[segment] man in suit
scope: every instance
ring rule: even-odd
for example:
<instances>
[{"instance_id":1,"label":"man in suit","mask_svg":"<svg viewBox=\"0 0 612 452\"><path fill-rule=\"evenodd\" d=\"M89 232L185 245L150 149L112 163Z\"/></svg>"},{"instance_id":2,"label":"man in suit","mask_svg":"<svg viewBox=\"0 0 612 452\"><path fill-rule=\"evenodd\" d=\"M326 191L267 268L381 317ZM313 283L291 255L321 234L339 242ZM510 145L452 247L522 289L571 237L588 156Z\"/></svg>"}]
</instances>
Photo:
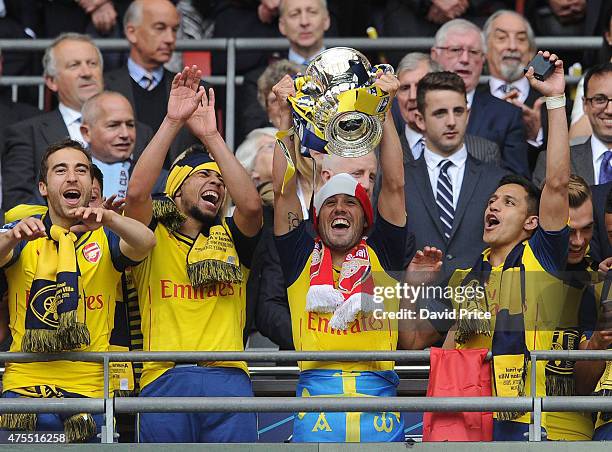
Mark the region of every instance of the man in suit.
<instances>
[{"instance_id":1,"label":"man in suit","mask_svg":"<svg viewBox=\"0 0 612 452\"><path fill-rule=\"evenodd\" d=\"M425 74L443 70L428 54L413 52L404 56L397 67L397 75L400 82L400 88L396 96L397 102L394 102L392 111L398 128L398 133L402 147L405 164L421 157L423 151L425 139L422 131L416 123L415 114L417 110L416 95L418 82ZM481 137L466 135L465 139L469 154L478 159L499 165L501 161L501 154L497 144Z\"/></svg>"},{"instance_id":2,"label":"man in suit","mask_svg":"<svg viewBox=\"0 0 612 452\"><path fill-rule=\"evenodd\" d=\"M6 142L5 151L2 157L3 207L5 211L18 204L31 201L34 194L38 192L37 185L40 162L45 150L51 144L69 138L83 142L83 138L80 131L81 117L80 109L86 100L102 91L103 87L102 68L102 58L99 50L88 36L74 33L66 33L58 37L45 52L43 59L45 85L58 96L59 107L52 111L15 124L6 129Z\"/></svg>"},{"instance_id":3,"label":"man in suit","mask_svg":"<svg viewBox=\"0 0 612 452\"><path fill-rule=\"evenodd\" d=\"M150 127L154 132L158 129L164 117L174 74L164 69L163 65L170 60L176 45L176 36L180 21L180 16L175 6L169 0L134 0L127 9L123 22L125 35L130 44L130 52L126 66L107 73L104 77L106 88L120 93L126 97L134 109L137 119ZM189 146L197 142L187 130L182 130L172 144L164 165L168 169L172 161Z\"/></svg>"},{"instance_id":4,"label":"man in suit","mask_svg":"<svg viewBox=\"0 0 612 452\"><path fill-rule=\"evenodd\" d=\"M420 129L425 131L425 147L422 158L405 164L405 194L409 230L414 232L416 239L416 249L422 249L426 246L434 246L443 252L442 279L449 277L455 269L469 267L485 247L481 235L474 232L483 229L483 212L490 195L506 172L493 164L481 162L469 155L464 138L468 122L469 110L467 106L465 85L459 76L451 72L433 72L424 76L418 83L416 122Z\"/></svg>"},{"instance_id":5,"label":"man in suit","mask_svg":"<svg viewBox=\"0 0 612 452\"><path fill-rule=\"evenodd\" d=\"M612 105L610 101L612 97L612 61L592 67L584 78L584 90L583 107L593 131L592 135L583 143L571 147L571 172L580 176L590 185L598 185L612 181ZM544 180L546 161L546 151L539 155L533 177L533 182L540 187Z\"/></svg>"},{"instance_id":6,"label":"man in suit","mask_svg":"<svg viewBox=\"0 0 612 452\"><path fill-rule=\"evenodd\" d=\"M470 109L470 114L467 133L485 138L497 143L501 150L503 166L514 173L530 176L527 153L527 144L525 140L525 127L522 120L520 109L491 95L487 89L481 90L476 89L483 69L485 44L481 30L475 25L463 19L455 19L441 26L436 34L431 54L432 59L440 64L445 70L455 72L464 80L467 92L467 104Z\"/></svg>"},{"instance_id":7,"label":"man in suit","mask_svg":"<svg viewBox=\"0 0 612 452\"><path fill-rule=\"evenodd\" d=\"M330 26L330 19L326 0L283 0L279 6L279 32L289 40L289 51L281 53L280 57L304 67L316 56L325 49L323 42L324 35ZM257 102L257 81L267 66L262 66L245 73L243 85L240 89L237 106L237 138L239 143L252 130L267 124L267 115Z\"/></svg>"},{"instance_id":8,"label":"man in suit","mask_svg":"<svg viewBox=\"0 0 612 452\"><path fill-rule=\"evenodd\" d=\"M139 135L143 135L143 142L148 143L153 135L150 127L144 124L138 124L135 119L133 109L125 97L119 93L108 91L103 92L89 99L82 108L82 119L81 132L92 156L92 160L101 171L104 177L103 195L106 199L115 194L120 198L125 198L127 193L127 184L135 163L144 149L135 150L136 139ZM164 186L158 186L160 193Z\"/></svg>"},{"instance_id":9,"label":"man in suit","mask_svg":"<svg viewBox=\"0 0 612 452\"><path fill-rule=\"evenodd\" d=\"M530 24L522 15L510 10L500 10L491 15L484 26L483 31L487 47L486 57L490 74L489 87L490 93L497 98L508 101L521 108L523 121L526 129L526 136L529 147L529 162L531 171L535 166L537 156L544 146L546 131L542 127L547 123L544 117L546 110L543 106L544 100L540 93L531 87L524 75L523 69L535 55L537 49L535 41L535 36Z\"/></svg>"},{"instance_id":10,"label":"man in suit","mask_svg":"<svg viewBox=\"0 0 612 452\"><path fill-rule=\"evenodd\" d=\"M606 200L612 188L612 181L607 183L593 186L591 188L593 208L593 236L591 240L589 254L596 266L605 259L612 256L612 246L609 240L605 220Z\"/></svg>"}]
</instances>

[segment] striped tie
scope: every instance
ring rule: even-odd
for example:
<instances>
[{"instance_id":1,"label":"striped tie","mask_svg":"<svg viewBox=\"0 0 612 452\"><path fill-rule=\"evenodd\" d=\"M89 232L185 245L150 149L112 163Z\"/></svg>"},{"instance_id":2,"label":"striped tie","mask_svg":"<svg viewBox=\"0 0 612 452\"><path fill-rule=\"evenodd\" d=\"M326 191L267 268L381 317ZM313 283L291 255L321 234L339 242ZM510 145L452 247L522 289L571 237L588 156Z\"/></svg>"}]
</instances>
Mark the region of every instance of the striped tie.
<instances>
[{"instance_id":1,"label":"striped tie","mask_svg":"<svg viewBox=\"0 0 612 452\"><path fill-rule=\"evenodd\" d=\"M440 218L444 231L444 235L448 241L450 237L454 215L453 198L453 192L451 180L447 172L449 167L454 164L448 160L442 160L439 164L440 170L437 183L436 201Z\"/></svg>"}]
</instances>

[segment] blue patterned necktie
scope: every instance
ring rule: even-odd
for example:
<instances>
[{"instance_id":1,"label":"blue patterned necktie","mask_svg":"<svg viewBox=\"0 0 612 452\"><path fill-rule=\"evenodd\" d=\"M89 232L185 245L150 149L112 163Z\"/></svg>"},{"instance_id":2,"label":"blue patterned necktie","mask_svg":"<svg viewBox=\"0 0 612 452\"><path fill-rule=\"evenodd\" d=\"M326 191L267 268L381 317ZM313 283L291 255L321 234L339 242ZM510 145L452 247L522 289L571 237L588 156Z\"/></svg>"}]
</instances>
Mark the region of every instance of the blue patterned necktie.
<instances>
[{"instance_id":1,"label":"blue patterned necktie","mask_svg":"<svg viewBox=\"0 0 612 452\"><path fill-rule=\"evenodd\" d=\"M452 229L454 215L453 198L453 190L451 181L448 172L449 167L454 164L449 160L443 160L439 163L440 171L438 177L436 195L436 201L440 218L444 231L444 235L447 240L449 239Z\"/></svg>"},{"instance_id":2,"label":"blue patterned necktie","mask_svg":"<svg viewBox=\"0 0 612 452\"><path fill-rule=\"evenodd\" d=\"M599 177L599 184L604 184L608 182L612 181L612 168L611 163L612 155L612 151L609 150L604 153L604 157L602 161L600 166Z\"/></svg>"}]
</instances>

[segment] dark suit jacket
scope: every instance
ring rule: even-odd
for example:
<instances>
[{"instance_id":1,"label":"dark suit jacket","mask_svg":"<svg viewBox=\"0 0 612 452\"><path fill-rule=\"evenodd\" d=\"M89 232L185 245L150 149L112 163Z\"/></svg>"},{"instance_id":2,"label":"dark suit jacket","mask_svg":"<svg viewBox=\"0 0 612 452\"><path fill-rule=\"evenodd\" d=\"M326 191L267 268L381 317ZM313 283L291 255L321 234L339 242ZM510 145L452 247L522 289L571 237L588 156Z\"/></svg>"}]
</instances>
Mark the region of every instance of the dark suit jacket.
<instances>
[{"instance_id":1,"label":"dark suit jacket","mask_svg":"<svg viewBox=\"0 0 612 452\"><path fill-rule=\"evenodd\" d=\"M590 138L582 144L575 145L570 147L570 157L571 173L581 177L590 185L594 185L595 181L594 174L592 149L591 148L591 141ZM546 152L541 152L538 158L535 170L533 176L533 182L539 187L541 187L545 178L546 166Z\"/></svg>"},{"instance_id":2,"label":"dark suit jacket","mask_svg":"<svg viewBox=\"0 0 612 452\"><path fill-rule=\"evenodd\" d=\"M488 86L477 88L471 107L469 120L466 133L482 137L497 143L501 151L503 166L510 171L524 176L529 177L528 150L521 109L490 94Z\"/></svg>"},{"instance_id":3,"label":"dark suit jacket","mask_svg":"<svg viewBox=\"0 0 612 452\"><path fill-rule=\"evenodd\" d=\"M547 137L548 133L547 112L545 104L542 104L540 109L541 117L541 124L543 132L543 142L541 146L534 146L528 143L528 156L530 171L533 172L536 164L539 153L546 149ZM530 87L528 95L525 101L525 105L532 108L536 100L542 96L542 94Z\"/></svg>"},{"instance_id":4,"label":"dark suit jacket","mask_svg":"<svg viewBox=\"0 0 612 452\"><path fill-rule=\"evenodd\" d=\"M37 185L41 161L49 145L69 137L69 132L58 109L9 126L6 130L6 149L2 156L3 207L5 211L19 204L31 202L38 195ZM140 155L151 137L151 130L143 124L137 123L135 148L134 153L136 158Z\"/></svg>"},{"instance_id":5,"label":"dark suit jacket","mask_svg":"<svg viewBox=\"0 0 612 452\"><path fill-rule=\"evenodd\" d=\"M468 155L450 239L446 242L444 235L429 177L425 159L422 157L405 165L405 187L408 228L416 236L416 249L422 249L426 246L435 246L443 252L443 265L440 277L445 281L457 268L470 268L486 246L482 240L484 211L489 197L496 190L499 180L508 172L492 164L482 162Z\"/></svg>"},{"instance_id":6,"label":"dark suit jacket","mask_svg":"<svg viewBox=\"0 0 612 452\"><path fill-rule=\"evenodd\" d=\"M484 162L491 163L500 166L501 164L501 154L497 144L486 139L480 137L469 135L465 135L464 140L469 154L475 158ZM400 133L400 141L403 151L403 158L404 164L414 161L414 157L407 141L405 133Z\"/></svg>"},{"instance_id":7,"label":"dark suit jacket","mask_svg":"<svg viewBox=\"0 0 612 452\"><path fill-rule=\"evenodd\" d=\"M138 116L135 104L133 91L132 80L128 71L127 66L105 73L104 76L105 88L109 90L118 92L122 94L128 99L134 110L137 120ZM199 142L186 128L183 128L176 137L171 146L165 164L167 170L171 163L188 147ZM164 83L167 95L163 105L158 106L161 109L166 109L172 82L175 74L164 69L164 77L161 83Z\"/></svg>"},{"instance_id":8,"label":"dark suit jacket","mask_svg":"<svg viewBox=\"0 0 612 452\"><path fill-rule=\"evenodd\" d=\"M593 214L594 221L593 228L593 235L590 244L590 255L596 265L608 257L612 256L612 247L609 242L605 219L606 202L608 194L612 188L612 181L605 184L597 185L591 187L592 192Z\"/></svg>"}]
</instances>

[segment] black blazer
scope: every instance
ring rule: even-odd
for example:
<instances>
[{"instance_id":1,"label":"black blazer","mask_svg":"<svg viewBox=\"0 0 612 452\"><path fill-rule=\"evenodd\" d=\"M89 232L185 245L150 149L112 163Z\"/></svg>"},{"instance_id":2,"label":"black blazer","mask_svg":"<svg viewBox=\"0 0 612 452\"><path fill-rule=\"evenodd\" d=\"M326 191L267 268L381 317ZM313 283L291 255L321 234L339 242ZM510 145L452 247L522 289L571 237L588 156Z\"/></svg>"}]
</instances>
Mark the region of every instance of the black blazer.
<instances>
[{"instance_id":1,"label":"black blazer","mask_svg":"<svg viewBox=\"0 0 612 452\"><path fill-rule=\"evenodd\" d=\"M414 233L416 238L416 249L422 249L426 246L434 246L443 251L443 265L440 277L444 280L451 276L454 270L461 268L470 268L485 247L482 237L484 225L484 213L488 199L495 190L499 181L508 172L492 164L482 162L468 155L450 239L445 239L428 173L425 159L422 157L405 165L405 188L408 229Z\"/></svg>"},{"instance_id":2,"label":"black blazer","mask_svg":"<svg viewBox=\"0 0 612 452\"><path fill-rule=\"evenodd\" d=\"M590 185L594 185L595 181L593 163L593 159L590 136L584 143L576 145L570 147L570 157L571 173L581 177ZM533 176L533 182L539 187L541 187L545 178L546 166L546 152L541 152L538 158L535 170Z\"/></svg>"},{"instance_id":3,"label":"black blazer","mask_svg":"<svg viewBox=\"0 0 612 452\"><path fill-rule=\"evenodd\" d=\"M473 99L466 133L482 137L497 143L501 150L503 166L511 172L530 177L528 158L528 148L526 140L525 130L521 109L490 94L488 85L477 89Z\"/></svg>"},{"instance_id":4,"label":"black blazer","mask_svg":"<svg viewBox=\"0 0 612 452\"><path fill-rule=\"evenodd\" d=\"M605 219L606 202L608 194L612 188L612 181L605 184L597 185L591 187L592 192L593 214L594 221L593 228L593 234L590 246L590 255L596 265L608 257L612 256L612 247L609 242Z\"/></svg>"},{"instance_id":5,"label":"black blazer","mask_svg":"<svg viewBox=\"0 0 612 452\"><path fill-rule=\"evenodd\" d=\"M469 135L465 135L464 140L468 153L475 158L484 162L491 163L501 167L501 153L497 144L489 140L480 137ZM400 135L400 142L402 146L404 164L409 162L414 161L414 157L407 141L405 134L403 131Z\"/></svg>"},{"instance_id":6,"label":"black blazer","mask_svg":"<svg viewBox=\"0 0 612 452\"><path fill-rule=\"evenodd\" d=\"M40 168L40 163L48 146L56 142L69 138L69 132L58 109L52 111L9 126L6 130L6 147L2 157L3 208L5 211L19 204L31 202L38 194L37 186ZM134 154L136 158L141 154L151 137L151 129L144 124L136 123L136 140Z\"/></svg>"},{"instance_id":7,"label":"black blazer","mask_svg":"<svg viewBox=\"0 0 612 452\"><path fill-rule=\"evenodd\" d=\"M132 80L126 66L106 73L104 75L105 88L109 90L118 92L124 95L128 100L134 110L137 120L138 118L134 98ZM168 169L172 161L188 147L199 142L185 127L179 133L171 145L165 167ZM158 106L165 111L167 107L167 103L173 79L175 74L164 69L164 76L161 83L165 84L166 97L163 105Z\"/></svg>"}]
</instances>

